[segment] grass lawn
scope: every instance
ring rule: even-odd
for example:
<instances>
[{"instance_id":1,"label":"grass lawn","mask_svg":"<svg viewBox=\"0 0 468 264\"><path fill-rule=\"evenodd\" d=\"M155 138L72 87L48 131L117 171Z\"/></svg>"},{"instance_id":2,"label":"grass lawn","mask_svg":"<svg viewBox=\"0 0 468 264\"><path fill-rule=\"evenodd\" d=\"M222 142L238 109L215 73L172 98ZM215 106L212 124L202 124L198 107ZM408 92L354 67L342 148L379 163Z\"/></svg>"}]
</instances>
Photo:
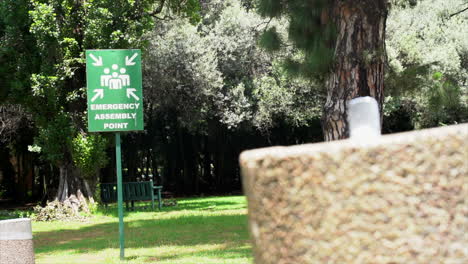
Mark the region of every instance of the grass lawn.
<instances>
[{"instance_id":1,"label":"grass lawn","mask_svg":"<svg viewBox=\"0 0 468 264\"><path fill-rule=\"evenodd\" d=\"M93 263L105 264L115 263L202 264L237 264L252 263L251 247L247 230L246 201L242 195L232 197L220 197L180 199L177 206L171 207L165 207L162 211L137 208L135 212L125 212L124 220L125 224L125 261L119 261L119 239L117 210L115 205L106 209L101 209L86 222L32 222L36 263L52 264ZM135 205L141 206L142 202Z\"/></svg>"}]
</instances>

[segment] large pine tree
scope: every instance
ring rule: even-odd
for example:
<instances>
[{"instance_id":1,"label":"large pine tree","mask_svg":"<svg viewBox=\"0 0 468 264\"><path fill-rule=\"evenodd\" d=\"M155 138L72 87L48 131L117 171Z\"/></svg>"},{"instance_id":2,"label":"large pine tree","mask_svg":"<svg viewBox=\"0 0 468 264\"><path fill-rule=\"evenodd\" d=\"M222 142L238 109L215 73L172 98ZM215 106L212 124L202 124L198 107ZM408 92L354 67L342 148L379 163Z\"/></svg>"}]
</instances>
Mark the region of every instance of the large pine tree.
<instances>
[{"instance_id":1,"label":"large pine tree","mask_svg":"<svg viewBox=\"0 0 468 264\"><path fill-rule=\"evenodd\" d=\"M277 0L259 0L259 13L266 17L287 17L290 23L288 31L290 39L296 47L304 53L303 59L297 61L289 60L288 67L292 72L323 80L327 90L327 99L323 109L323 117L322 124L325 140L333 140L346 138L349 133L346 118L346 101L361 96L372 96L379 102L380 110L382 109L384 85L385 41L385 27L388 10L388 0L291 0L287 1ZM274 35L276 30L267 30L263 38L271 49L280 48L281 45L271 43L282 39Z\"/></svg>"}]
</instances>

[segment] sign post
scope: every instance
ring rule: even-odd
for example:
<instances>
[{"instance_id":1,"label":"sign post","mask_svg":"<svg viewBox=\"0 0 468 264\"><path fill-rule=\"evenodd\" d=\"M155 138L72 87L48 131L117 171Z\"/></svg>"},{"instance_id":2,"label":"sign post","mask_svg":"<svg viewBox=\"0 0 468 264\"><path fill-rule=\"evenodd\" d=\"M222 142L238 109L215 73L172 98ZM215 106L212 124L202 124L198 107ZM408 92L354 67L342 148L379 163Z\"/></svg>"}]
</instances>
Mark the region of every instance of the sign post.
<instances>
[{"instance_id":1,"label":"sign post","mask_svg":"<svg viewBox=\"0 0 468 264\"><path fill-rule=\"evenodd\" d=\"M122 182L122 178L121 155L121 148L120 133L116 132L118 133L115 133L116 155L117 183L118 209L119 223L119 235L120 255L120 259L123 260L124 258L124 233L123 210L123 199Z\"/></svg>"},{"instance_id":2,"label":"sign post","mask_svg":"<svg viewBox=\"0 0 468 264\"><path fill-rule=\"evenodd\" d=\"M88 128L89 132L115 132L117 183L117 192L119 223L120 259L124 260L124 233L123 210L122 174L121 157L121 147L120 132L144 130L143 115L142 77L141 70L141 51L136 49L130 49L128 50L86 50L87 102L88 100Z\"/></svg>"}]
</instances>

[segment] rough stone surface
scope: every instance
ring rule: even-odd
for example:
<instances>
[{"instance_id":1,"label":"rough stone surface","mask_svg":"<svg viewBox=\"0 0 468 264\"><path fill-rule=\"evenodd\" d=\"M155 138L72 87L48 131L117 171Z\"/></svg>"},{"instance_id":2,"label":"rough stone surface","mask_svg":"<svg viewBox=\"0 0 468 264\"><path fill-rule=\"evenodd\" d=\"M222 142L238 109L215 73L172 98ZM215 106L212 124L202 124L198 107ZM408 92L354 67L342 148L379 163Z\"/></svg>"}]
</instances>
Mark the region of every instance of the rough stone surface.
<instances>
[{"instance_id":1,"label":"rough stone surface","mask_svg":"<svg viewBox=\"0 0 468 264\"><path fill-rule=\"evenodd\" d=\"M35 263L34 251L32 237L31 220L28 218L20 218L16 219L4 220L0 221L0 264L31 264Z\"/></svg>"},{"instance_id":2,"label":"rough stone surface","mask_svg":"<svg viewBox=\"0 0 468 264\"><path fill-rule=\"evenodd\" d=\"M0 240L0 264L34 264L35 262L34 256L33 241L29 239L27 240Z\"/></svg>"},{"instance_id":3,"label":"rough stone surface","mask_svg":"<svg viewBox=\"0 0 468 264\"><path fill-rule=\"evenodd\" d=\"M372 145L364 146L349 140L289 147L279 147L248 151L241 154L240 161L242 169L244 189L248 198L249 224L254 246L255 264L325 263L416 263L425 264L432 263L463 264L468 262L468 124L385 136Z\"/></svg>"}]
</instances>

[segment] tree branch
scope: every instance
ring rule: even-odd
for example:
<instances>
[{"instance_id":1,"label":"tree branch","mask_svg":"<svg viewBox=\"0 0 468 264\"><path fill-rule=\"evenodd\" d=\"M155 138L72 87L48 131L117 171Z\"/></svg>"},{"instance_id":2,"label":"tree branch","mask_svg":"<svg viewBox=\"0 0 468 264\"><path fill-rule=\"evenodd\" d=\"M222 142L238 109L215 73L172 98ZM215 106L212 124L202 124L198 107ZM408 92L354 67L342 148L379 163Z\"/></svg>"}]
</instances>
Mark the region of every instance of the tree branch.
<instances>
[{"instance_id":1,"label":"tree branch","mask_svg":"<svg viewBox=\"0 0 468 264\"><path fill-rule=\"evenodd\" d=\"M160 5L153 11L147 14L149 14L149 15L154 17L158 14L161 13L164 6L166 0L161 0Z\"/></svg>"},{"instance_id":2,"label":"tree branch","mask_svg":"<svg viewBox=\"0 0 468 264\"><path fill-rule=\"evenodd\" d=\"M273 18L272 16L268 21L264 21L257 25L253 28L255 33L256 31L257 33L257 30L260 26L265 25L264 29L262 30L265 31L266 31L269 25Z\"/></svg>"},{"instance_id":3,"label":"tree branch","mask_svg":"<svg viewBox=\"0 0 468 264\"><path fill-rule=\"evenodd\" d=\"M160 17L156 15L152 16L156 19L164 21L173 20L174 20L174 18L168 15L163 16L165 17Z\"/></svg>"},{"instance_id":4,"label":"tree branch","mask_svg":"<svg viewBox=\"0 0 468 264\"><path fill-rule=\"evenodd\" d=\"M467 10L468 10L468 7L465 8L459 11L454 13L449 16L450 18L459 14Z\"/></svg>"}]
</instances>

